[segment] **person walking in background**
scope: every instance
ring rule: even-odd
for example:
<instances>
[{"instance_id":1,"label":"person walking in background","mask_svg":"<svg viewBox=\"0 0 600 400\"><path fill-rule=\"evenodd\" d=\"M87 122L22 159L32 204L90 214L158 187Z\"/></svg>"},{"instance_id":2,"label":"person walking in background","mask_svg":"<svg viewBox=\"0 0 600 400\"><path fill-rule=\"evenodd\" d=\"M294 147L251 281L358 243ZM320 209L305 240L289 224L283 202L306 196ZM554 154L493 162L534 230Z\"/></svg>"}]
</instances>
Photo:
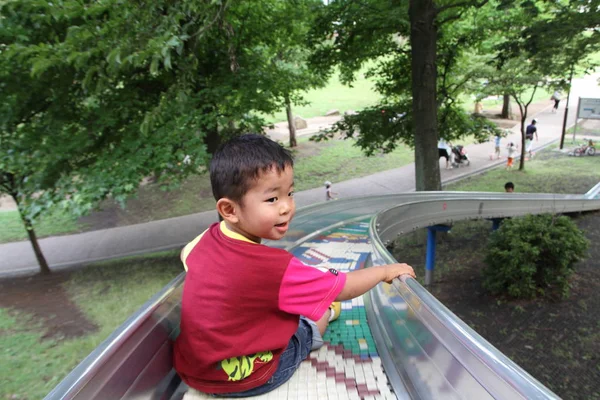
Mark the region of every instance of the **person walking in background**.
<instances>
[{"instance_id":1,"label":"person walking in background","mask_svg":"<svg viewBox=\"0 0 600 400\"><path fill-rule=\"evenodd\" d=\"M508 153L506 169L511 170L513 166L514 157L515 157L517 150L517 146L512 142L511 141L507 147Z\"/></svg>"},{"instance_id":2,"label":"person walking in background","mask_svg":"<svg viewBox=\"0 0 600 400\"><path fill-rule=\"evenodd\" d=\"M552 113L555 113L558 109L561 98L561 94L558 90L554 92L551 98L555 103L552 110Z\"/></svg>"},{"instance_id":3,"label":"person walking in background","mask_svg":"<svg viewBox=\"0 0 600 400\"><path fill-rule=\"evenodd\" d=\"M531 159L533 155L532 148L532 142L534 137L534 135L537 142L538 140L537 128L536 126L537 120L533 118L531 124L526 127L526 151L529 155L529 159Z\"/></svg>"},{"instance_id":4,"label":"person walking in background","mask_svg":"<svg viewBox=\"0 0 600 400\"><path fill-rule=\"evenodd\" d=\"M451 148L451 144L447 142L443 139L441 138L438 142L438 151L439 157L444 157L446 160L446 169L452 169L451 160L450 158L452 153Z\"/></svg>"},{"instance_id":5,"label":"person walking in background","mask_svg":"<svg viewBox=\"0 0 600 400\"><path fill-rule=\"evenodd\" d=\"M332 184L330 181L326 181L325 183L326 193L326 201L333 200L337 199L336 198L332 196L339 194L337 193L332 191Z\"/></svg>"}]
</instances>

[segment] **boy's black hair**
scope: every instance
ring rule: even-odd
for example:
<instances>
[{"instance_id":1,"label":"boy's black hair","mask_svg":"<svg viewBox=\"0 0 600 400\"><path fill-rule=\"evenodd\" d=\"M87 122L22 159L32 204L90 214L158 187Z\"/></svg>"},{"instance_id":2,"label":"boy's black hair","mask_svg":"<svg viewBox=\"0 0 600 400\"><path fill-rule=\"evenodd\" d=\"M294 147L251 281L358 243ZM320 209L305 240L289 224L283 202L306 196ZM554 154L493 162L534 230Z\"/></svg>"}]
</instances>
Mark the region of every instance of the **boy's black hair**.
<instances>
[{"instance_id":1,"label":"boy's black hair","mask_svg":"<svg viewBox=\"0 0 600 400\"><path fill-rule=\"evenodd\" d=\"M256 134L246 134L232 139L221 145L213 156L210 165L210 177L213 194L217 201L222 198L226 198L240 202L251 186L252 181L259 177L260 173L265 172L273 168L280 173L287 167L293 167L293 159L291 153L280 145L267 137Z\"/></svg>"},{"instance_id":2,"label":"boy's black hair","mask_svg":"<svg viewBox=\"0 0 600 400\"><path fill-rule=\"evenodd\" d=\"M515 187L513 182L507 182L504 186L505 190L509 189L509 188L514 190Z\"/></svg>"}]
</instances>

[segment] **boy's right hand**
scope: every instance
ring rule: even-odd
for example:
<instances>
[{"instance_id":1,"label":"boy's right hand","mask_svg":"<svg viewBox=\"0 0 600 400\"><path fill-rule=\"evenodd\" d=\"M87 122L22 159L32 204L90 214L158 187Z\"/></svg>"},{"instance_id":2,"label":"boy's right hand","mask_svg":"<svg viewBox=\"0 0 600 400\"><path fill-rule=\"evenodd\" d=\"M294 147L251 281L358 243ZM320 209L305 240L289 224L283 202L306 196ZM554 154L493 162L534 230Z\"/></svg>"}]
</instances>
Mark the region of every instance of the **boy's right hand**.
<instances>
[{"instance_id":1,"label":"boy's right hand","mask_svg":"<svg viewBox=\"0 0 600 400\"><path fill-rule=\"evenodd\" d=\"M398 263L394 264L390 264L385 266L385 277L384 281L389 284L392 284L393 279L398 278L402 275L408 275L413 278L416 278L413 268L409 265L404 263Z\"/></svg>"}]
</instances>

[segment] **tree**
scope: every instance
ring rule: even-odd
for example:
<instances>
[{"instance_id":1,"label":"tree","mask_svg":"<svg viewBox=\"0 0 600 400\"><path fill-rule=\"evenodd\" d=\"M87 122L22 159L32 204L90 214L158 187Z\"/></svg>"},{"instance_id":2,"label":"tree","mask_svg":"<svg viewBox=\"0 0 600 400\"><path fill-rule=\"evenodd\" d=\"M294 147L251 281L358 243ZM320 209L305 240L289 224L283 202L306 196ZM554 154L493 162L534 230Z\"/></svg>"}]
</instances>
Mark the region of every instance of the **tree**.
<instances>
[{"instance_id":1,"label":"tree","mask_svg":"<svg viewBox=\"0 0 600 400\"><path fill-rule=\"evenodd\" d=\"M278 94L286 111L289 129L289 147L297 147L296 132L292 106L306 103L301 94L307 90L324 86L329 78L329 71L311 68L308 59L310 54L307 41L307 36L314 22L317 7L321 3L317 0L310 1L286 3L292 5L287 8L286 20L293 22L285 24L277 38L277 48L273 62L277 70L281 71L278 81L273 82L272 91Z\"/></svg>"},{"instance_id":2,"label":"tree","mask_svg":"<svg viewBox=\"0 0 600 400\"><path fill-rule=\"evenodd\" d=\"M281 74L282 78L273 89L280 92L286 112L289 129L289 147L297 147L295 122L292 107L293 104L304 104L305 102L301 93L309 89L321 87L325 85L329 76L328 71L320 71L310 68L308 61L308 54L307 50L299 45L287 44L278 52L277 58L274 61L278 69L285 72ZM303 33L295 43L301 43L300 39L304 41L306 32ZM293 36L289 35L288 39Z\"/></svg>"},{"instance_id":3,"label":"tree","mask_svg":"<svg viewBox=\"0 0 600 400\"><path fill-rule=\"evenodd\" d=\"M249 130L260 131L264 123L256 114L273 112L281 103L281 90L275 90L286 74L271 61L277 57L279 38L284 36L289 23L286 17L296 4L311 5L309 0L293 3L270 0L249 3L218 0L168 2L158 1L140 5L134 2L109 1L88 3L71 0L56 3L17 0L1 3L0 50L0 73L3 97L0 101L0 189L15 199L43 271L49 272L32 230L35 219L59 203L83 214L108 196L120 202L136 191L142 178L154 175L162 186L173 187L189 174L204 171L210 155L223 139Z\"/></svg>"},{"instance_id":4,"label":"tree","mask_svg":"<svg viewBox=\"0 0 600 400\"><path fill-rule=\"evenodd\" d=\"M450 1L416 0L393 2L385 0L356 1L352 0L340 0L323 7L323 14L313 35L315 50L313 62L324 67L333 64L340 65L343 80L351 84L354 74L367 62L375 62L376 67L371 69L371 75L380 75L376 89L384 95L384 102L377 107L361 111L360 116L345 117L345 124L356 124L363 114L364 121L377 119L377 110L391 110L389 136L375 132L364 132L369 128L367 123L361 123L361 146L390 149L398 139L415 145L415 169L417 190L441 190L437 144L439 135L450 138L451 132L471 133L472 123L463 126L455 124L471 122L471 118L461 114L458 96L470 78L461 72L462 63L458 62L464 50L479 40L478 26L472 22L481 18L476 11L483 8L489 1ZM439 65L444 65L444 72L440 76ZM333 37L331 41L323 41L322 37Z\"/></svg>"},{"instance_id":5,"label":"tree","mask_svg":"<svg viewBox=\"0 0 600 400\"><path fill-rule=\"evenodd\" d=\"M488 83L483 92L489 94L502 93L506 93L512 97L518 105L520 114L521 150L521 157L519 166L519 170L524 170L525 166L526 122L528 115L528 107L532 102L538 89L547 86L552 86L552 81L548 77L536 70L528 59L523 57L509 59L500 69L494 67L487 69L487 73Z\"/></svg>"},{"instance_id":6,"label":"tree","mask_svg":"<svg viewBox=\"0 0 600 400\"><path fill-rule=\"evenodd\" d=\"M503 104L501 112L501 118L508 119L512 119L512 110L510 102L511 96L510 98L510 94L504 93L503 96Z\"/></svg>"},{"instance_id":7,"label":"tree","mask_svg":"<svg viewBox=\"0 0 600 400\"><path fill-rule=\"evenodd\" d=\"M547 10L543 18L538 19L524 29L520 48L513 50L527 53L540 71L562 77L558 86L567 90L567 95L560 146L561 150L563 147L568 113L571 82L576 69L588 73L593 71L598 65L589 58L590 55L600 50L600 21L597 16L600 3L596 0L587 1L551 2L545 3Z\"/></svg>"},{"instance_id":8,"label":"tree","mask_svg":"<svg viewBox=\"0 0 600 400\"><path fill-rule=\"evenodd\" d=\"M499 69L499 77L492 78L497 84L503 81L511 87L511 96L515 98L515 93L521 93L521 102L517 101L521 112L521 131L523 131L527 112L527 107L533 98L527 100L524 95L528 87L534 93L541 83L549 86L551 90L560 89L570 90L571 81L576 67L581 68L586 73L593 70L594 65L586 61L586 56L600 48L600 36L597 31L600 23L595 17L598 5L597 0L583 2L573 1L566 2L528 1L510 9L506 9L502 16L494 21L491 28L496 33L491 53L496 53L494 65ZM566 125L569 98L567 97L561 142L562 147ZM521 157L520 169L524 169L524 157ZM495 90L502 90L501 86L496 85Z\"/></svg>"}]
</instances>

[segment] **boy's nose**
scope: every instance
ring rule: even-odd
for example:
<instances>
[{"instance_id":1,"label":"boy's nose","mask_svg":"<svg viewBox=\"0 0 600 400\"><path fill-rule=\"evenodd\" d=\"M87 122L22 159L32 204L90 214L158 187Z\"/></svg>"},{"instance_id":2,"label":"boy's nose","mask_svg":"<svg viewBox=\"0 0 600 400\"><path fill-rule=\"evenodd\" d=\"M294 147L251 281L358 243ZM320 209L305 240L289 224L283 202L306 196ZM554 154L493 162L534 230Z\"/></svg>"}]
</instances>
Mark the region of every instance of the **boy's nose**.
<instances>
[{"instance_id":1,"label":"boy's nose","mask_svg":"<svg viewBox=\"0 0 600 400\"><path fill-rule=\"evenodd\" d=\"M288 213L292 210L293 206L293 199L290 200L282 202L282 205L280 209L280 214L283 215Z\"/></svg>"}]
</instances>

